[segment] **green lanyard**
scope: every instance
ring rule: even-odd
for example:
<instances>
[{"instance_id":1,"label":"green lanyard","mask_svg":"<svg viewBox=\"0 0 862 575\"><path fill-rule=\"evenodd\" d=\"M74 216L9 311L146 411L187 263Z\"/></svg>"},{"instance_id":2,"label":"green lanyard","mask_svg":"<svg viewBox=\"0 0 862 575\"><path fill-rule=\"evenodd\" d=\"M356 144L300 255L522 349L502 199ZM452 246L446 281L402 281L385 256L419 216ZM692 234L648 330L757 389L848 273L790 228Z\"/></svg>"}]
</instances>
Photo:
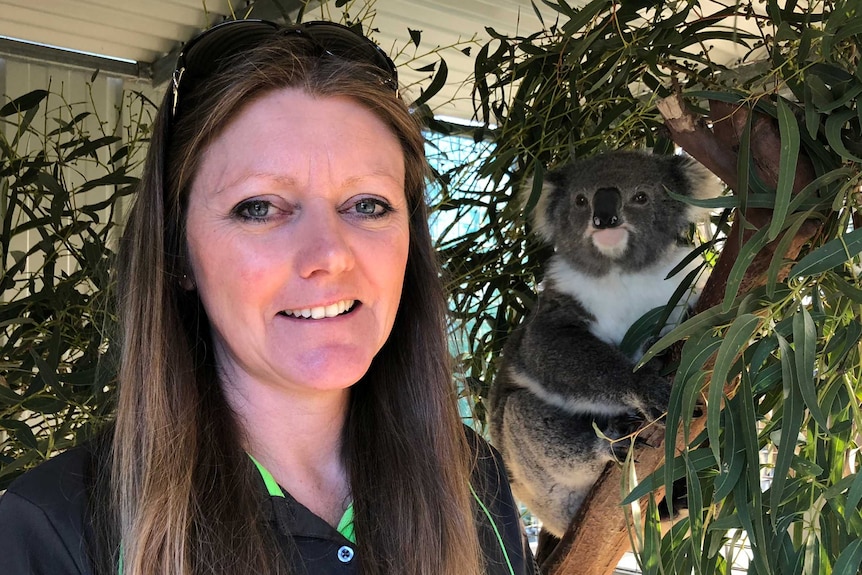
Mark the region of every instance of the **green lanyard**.
<instances>
[{"instance_id":1,"label":"green lanyard","mask_svg":"<svg viewBox=\"0 0 862 575\"><path fill-rule=\"evenodd\" d=\"M356 545L354 525L354 510L352 502L345 511L337 527L337 531L349 541ZM259 462L254 457L249 454L250 458L256 466L264 482L270 496L285 498L285 494L275 479L267 469Z\"/></svg>"}]
</instances>

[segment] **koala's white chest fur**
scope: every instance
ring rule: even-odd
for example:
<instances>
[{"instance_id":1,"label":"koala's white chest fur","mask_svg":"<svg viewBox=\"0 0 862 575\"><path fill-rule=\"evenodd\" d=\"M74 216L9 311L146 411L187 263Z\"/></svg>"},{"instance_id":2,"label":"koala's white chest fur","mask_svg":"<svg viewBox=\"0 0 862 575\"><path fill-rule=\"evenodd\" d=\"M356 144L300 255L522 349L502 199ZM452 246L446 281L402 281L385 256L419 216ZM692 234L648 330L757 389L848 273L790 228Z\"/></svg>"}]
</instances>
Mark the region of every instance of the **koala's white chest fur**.
<instances>
[{"instance_id":1,"label":"koala's white chest fur","mask_svg":"<svg viewBox=\"0 0 862 575\"><path fill-rule=\"evenodd\" d=\"M699 264L696 260L667 280L667 275L690 253L691 248L677 247L669 251L664 258L649 268L635 272L625 272L615 268L606 275L598 277L582 273L561 259L553 259L549 265L548 273L556 289L578 300L587 311L596 318L590 325L590 331L601 340L614 345L619 345L631 325L647 312L654 308L666 305L682 281ZM694 292L683 297L668 320L668 326L676 326L687 308L694 304L700 286L705 281L706 273L694 285Z\"/></svg>"}]
</instances>

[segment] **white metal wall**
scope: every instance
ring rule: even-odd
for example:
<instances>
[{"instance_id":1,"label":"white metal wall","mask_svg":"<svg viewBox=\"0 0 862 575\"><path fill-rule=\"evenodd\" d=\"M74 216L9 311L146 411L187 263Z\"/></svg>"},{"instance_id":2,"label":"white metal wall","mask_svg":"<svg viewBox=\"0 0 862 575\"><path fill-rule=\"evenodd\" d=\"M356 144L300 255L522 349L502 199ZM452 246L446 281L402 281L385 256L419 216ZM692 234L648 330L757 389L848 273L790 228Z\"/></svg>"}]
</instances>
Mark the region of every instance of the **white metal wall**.
<instances>
[{"instance_id":1,"label":"white metal wall","mask_svg":"<svg viewBox=\"0 0 862 575\"><path fill-rule=\"evenodd\" d=\"M47 89L51 94L42 104L31 125L42 133L48 133L57 127L56 116L68 121L73 115L88 110L92 114L86 121L85 126L92 139L113 133L125 138L125 130L121 129L114 132L115 127L121 127L128 122L128 106L124 106L124 91L129 90L141 91L154 101L158 101L159 90L154 89L145 81L118 77L100 73L93 78L93 70L75 69L10 58L0 58L0 106L35 89ZM74 170L68 169L64 173L67 182L76 185L105 173L91 164L84 162ZM11 249L25 254L40 237L36 230L15 237ZM19 153L32 152L43 146L39 137L22 138L17 147ZM88 191L81 201L97 201L108 196L110 189L103 187ZM36 258L29 258L27 265L27 272L35 271L43 263ZM4 123L1 128L9 142L14 136L14 127ZM6 198L0 198L0 216L6 211ZM3 294L2 300L13 295ZM117 142L115 149L123 144Z\"/></svg>"}]
</instances>

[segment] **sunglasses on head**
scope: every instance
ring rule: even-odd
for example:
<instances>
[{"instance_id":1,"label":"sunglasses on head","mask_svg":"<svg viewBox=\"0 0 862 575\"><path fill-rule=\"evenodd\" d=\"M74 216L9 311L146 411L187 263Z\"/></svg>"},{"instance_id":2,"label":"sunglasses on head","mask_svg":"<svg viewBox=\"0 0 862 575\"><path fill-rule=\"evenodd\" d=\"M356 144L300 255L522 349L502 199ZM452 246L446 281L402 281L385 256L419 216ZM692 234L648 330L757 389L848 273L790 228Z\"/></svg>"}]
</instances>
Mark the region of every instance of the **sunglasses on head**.
<instances>
[{"instance_id":1,"label":"sunglasses on head","mask_svg":"<svg viewBox=\"0 0 862 575\"><path fill-rule=\"evenodd\" d=\"M387 54L371 40L349 27L329 21L313 21L287 26L264 20L245 19L224 22L204 31L186 43L179 55L170 86L173 96L170 117L176 118L181 97L180 87L186 89L215 72L224 60L262 44L278 35L295 35L306 38L323 54L347 60L369 64L380 70L382 83L391 88L397 95L398 87L396 66Z\"/></svg>"}]
</instances>

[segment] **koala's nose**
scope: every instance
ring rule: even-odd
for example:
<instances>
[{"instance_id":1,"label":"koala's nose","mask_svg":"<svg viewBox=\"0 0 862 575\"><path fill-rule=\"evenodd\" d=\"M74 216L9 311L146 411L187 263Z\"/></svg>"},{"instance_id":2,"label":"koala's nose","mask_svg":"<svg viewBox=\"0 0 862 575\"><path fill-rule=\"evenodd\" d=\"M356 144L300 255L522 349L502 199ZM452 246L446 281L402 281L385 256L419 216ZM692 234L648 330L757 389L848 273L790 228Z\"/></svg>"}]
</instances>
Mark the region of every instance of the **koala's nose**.
<instances>
[{"instance_id":1,"label":"koala's nose","mask_svg":"<svg viewBox=\"0 0 862 575\"><path fill-rule=\"evenodd\" d=\"M621 195L619 191L616 187L611 187L607 188L601 188L597 190L593 199L593 223L594 227L599 229L612 228L617 226L621 223L619 215L619 211L621 203Z\"/></svg>"}]
</instances>

